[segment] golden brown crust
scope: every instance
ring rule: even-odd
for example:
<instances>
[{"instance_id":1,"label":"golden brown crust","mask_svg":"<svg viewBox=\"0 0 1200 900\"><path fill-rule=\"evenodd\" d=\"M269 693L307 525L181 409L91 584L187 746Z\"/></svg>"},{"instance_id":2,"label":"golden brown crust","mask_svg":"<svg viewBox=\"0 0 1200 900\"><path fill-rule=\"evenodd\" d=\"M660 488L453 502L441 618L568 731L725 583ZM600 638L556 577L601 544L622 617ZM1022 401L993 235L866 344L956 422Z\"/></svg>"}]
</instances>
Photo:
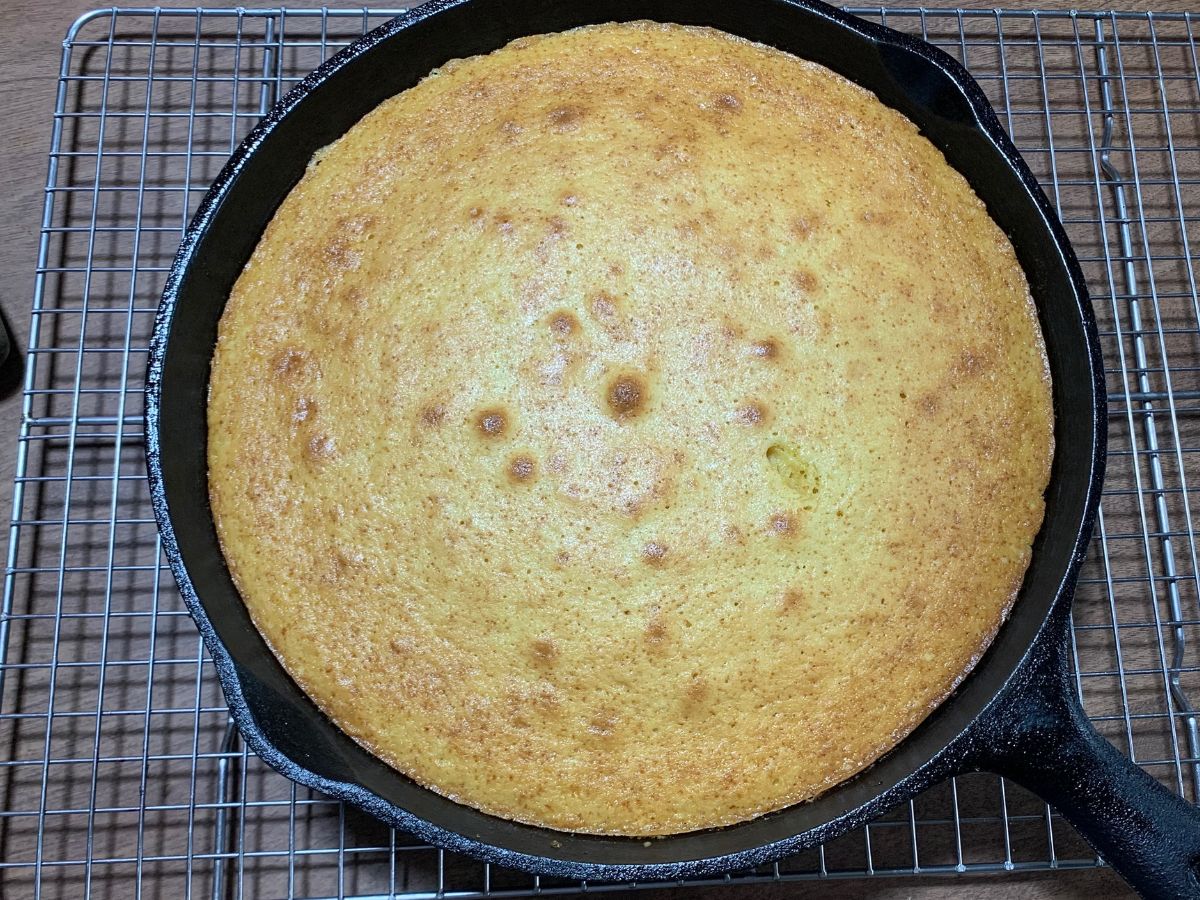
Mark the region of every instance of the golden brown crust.
<instances>
[{"instance_id":1,"label":"golden brown crust","mask_svg":"<svg viewBox=\"0 0 1200 900\"><path fill-rule=\"evenodd\" d=\"M391 764L438 791L499 815L563 829L646 836L728 824L810 798L868 765L914 728L975 663L1015 597L1042 514L1053 422L1041 338L1014 251L966 184L905 118L826 69L713 31L637 22L521 40L494 55L455 62L378 108L317 159L277 213L236 286L221 324L209 404L210 492L227 561L258 627L297 682L349 733Z\"/></svg>"}]
</instances>

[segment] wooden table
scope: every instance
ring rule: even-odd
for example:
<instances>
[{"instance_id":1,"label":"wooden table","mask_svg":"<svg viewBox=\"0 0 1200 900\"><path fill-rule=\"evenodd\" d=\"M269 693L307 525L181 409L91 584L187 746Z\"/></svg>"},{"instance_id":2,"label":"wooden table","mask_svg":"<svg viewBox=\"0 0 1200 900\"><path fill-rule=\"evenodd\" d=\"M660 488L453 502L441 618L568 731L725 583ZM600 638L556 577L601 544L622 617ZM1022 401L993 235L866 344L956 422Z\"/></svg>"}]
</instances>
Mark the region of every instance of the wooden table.
<instances>
[{"instance_id":1,"label":"wooden table","mask_svg":"<svg viewBox=\"0 0 1200 900\"><path fill-rule=\"evenodd\" d=\"M0 110L6 127L2 137L4 165L0 169L0 308L7 323L15 352L26 345L46 167L53 104L62 38L72 19L94 5L84 0L64 0L52 4L23 0L6 0L0 8L0 39L3 43L0 72ZM947 898L969 895L984 898L1093 898L1131 895L1119 880L1107 870L950 879L926 878L797 884L745 889L739 896L766 898L814 897ZM0 448L0 489L7 493L12 477L20 405L19 352L14 353L0 372ZM1184 11L1187 6L1180 0L1129 0L1122 8ZM722 896L722 891L690 890L655 894L689 900ZM1036 5L1028 0L1013 0L1008 6L1028 9ZM312 7L322 5L312 0L290 0L290 5ZM933 0L928 6L954 6L942 0ZM7 515L8 499L0 504Z\"/></svg>"}]
</instances>

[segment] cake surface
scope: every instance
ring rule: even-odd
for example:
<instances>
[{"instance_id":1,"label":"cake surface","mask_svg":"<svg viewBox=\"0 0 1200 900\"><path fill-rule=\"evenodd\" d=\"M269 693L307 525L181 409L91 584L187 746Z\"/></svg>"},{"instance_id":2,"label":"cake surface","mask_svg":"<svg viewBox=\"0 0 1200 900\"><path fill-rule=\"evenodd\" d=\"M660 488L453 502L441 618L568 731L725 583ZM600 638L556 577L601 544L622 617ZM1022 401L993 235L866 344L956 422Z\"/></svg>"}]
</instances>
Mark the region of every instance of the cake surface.
<instances>
[{"instance_id":1,"label":"cake surface","mask_svg":"<svg viewBox=\"0 0 1200 900\"><path fill-rule=\"evenodd\" d=\"M210 383L208 456L211 503L227 563L257 626L294 679L345 731L384 760L433 790L500 816L566 830L646 836L730 824L810 798L868 766L910 732L975 665L1016 597L1042 517L1054 424L1043 345L1026 282L1009 243L962 178L907 119L828 69L712 30L633 22L523 39L491 55L453 62L377 108L316 158L276 214L232 293L221 323Z\"/></svg>"}]
</instances>

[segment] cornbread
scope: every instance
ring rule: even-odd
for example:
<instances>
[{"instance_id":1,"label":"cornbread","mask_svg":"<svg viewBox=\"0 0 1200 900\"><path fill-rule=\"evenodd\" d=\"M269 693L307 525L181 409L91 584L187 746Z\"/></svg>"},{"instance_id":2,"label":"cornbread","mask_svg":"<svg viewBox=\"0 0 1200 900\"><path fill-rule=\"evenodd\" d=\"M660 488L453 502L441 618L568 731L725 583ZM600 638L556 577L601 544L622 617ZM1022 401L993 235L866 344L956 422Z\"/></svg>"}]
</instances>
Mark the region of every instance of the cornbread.
<instances>
[{"instance_id":1,"label":"cornbread","mask_svg":"<svg viewBox=\"0 0 1200 900\"><path fill-rule=\"evenodd\" d=\"M642 22L599 26L520 40L493 54L450 63L376 109L316 158L278 211L233 290L221 323L210 383L208 456L211 504L227 562L258 628L293 678L340 727L376 755L433 790L496 815L564 830L646 836L731 824L813 797L871 764L918 725L976 663L1015 600L1041 520L1052 449L1050 384L1036 316L1012 247L968 186L909 120L826 68L716 31Z\"/></svg>"}]
</instances>

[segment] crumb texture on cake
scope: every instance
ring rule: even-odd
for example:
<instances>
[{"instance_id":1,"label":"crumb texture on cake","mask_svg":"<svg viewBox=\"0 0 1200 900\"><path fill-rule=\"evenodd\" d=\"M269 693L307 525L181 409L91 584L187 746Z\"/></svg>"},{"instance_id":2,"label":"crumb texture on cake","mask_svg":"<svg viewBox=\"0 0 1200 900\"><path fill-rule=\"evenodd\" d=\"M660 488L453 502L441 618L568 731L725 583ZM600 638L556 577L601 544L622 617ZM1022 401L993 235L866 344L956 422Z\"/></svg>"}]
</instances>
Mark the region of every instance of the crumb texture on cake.
<instances>
[{"instance_id":1,"label":"crumb texture on cake","mask_svg":"<svg viewBox=\"0 0 1200 900\"><path fill-rule=\"evenodd\" d=\"M292 676L345 731L390 764L436 791L500 816L571 831L652 836L733 823L812 797L870 764L910 732L971 668L1000 625L1019 588L1040 523L1052 449L1052 413L1042 337L1014 250L964 180L906 118L826 68L711 30L633 22L523 39L491 55L453 62L377 108L316 158L275 215L234 289L221 322L210 382L208 455L211 503L226 558L255 623Z\"/></svg>"}]
</instances>

